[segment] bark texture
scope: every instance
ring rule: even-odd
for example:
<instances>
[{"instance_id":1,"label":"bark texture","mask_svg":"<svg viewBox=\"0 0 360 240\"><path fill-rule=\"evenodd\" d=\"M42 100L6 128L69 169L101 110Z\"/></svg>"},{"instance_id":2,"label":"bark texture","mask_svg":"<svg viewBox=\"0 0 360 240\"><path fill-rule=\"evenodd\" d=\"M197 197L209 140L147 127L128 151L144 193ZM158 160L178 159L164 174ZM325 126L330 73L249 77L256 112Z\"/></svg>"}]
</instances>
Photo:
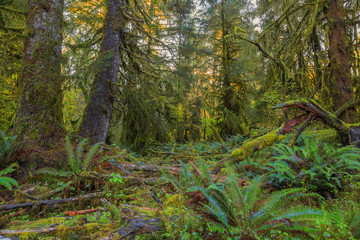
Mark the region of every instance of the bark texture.
<instances>
[{"instance_id":1,"label":"bark texture","mask_svg":"<svg viewBox=\"0 0 360 240\"><path fill-rule=\"evenodd\" d=\"M334 111L338 109L353 98L353 87L350 70L349 49L349 43L346 34L346 29L344 5L344 0L330 0L328 9L327 10L327 16L329 23L329 55L330 61L332 82ZM354 109L349 108L339 116L340 119L348 123L352 122L354 119Z\"/></svg>"},{"instance_id":2,"label":"bark texture","mask_svg":"<svg viewBox=\"0 0 360 240\"><path fill-rule=\"evenodd\" d=\"M64 132L63 124L62 105L63 96L62 89L63 80L61 76L61 48L63 36L61 32L63 19L62 19L64 0L28 0L27 28L27 38L25 44L23 59L23 69L18 84L20 93L18 102L14 129L19 138L25 141L26 146L36 146L49 147L61 137Z\"/></svg>"},{"instance_id":3,"label":"bark texture","mask_svg":"<svg viewBox=\"0 0 360 240\"><path fill-rule=\"evenodd\" d=\"M102 66L100 71L96 75L92 87L89 101L85 109L81 124L79 130L79 135L88 138L92 144L100 142L105 142L107 135L113 107L114 98L113 85L117 82L118 72L120 61L120 49L123 19L122 8L124 4L122 0L107 0L107 13L105 21L103 41L101 47L99 56Z\"/></svg>"}]
</instances>

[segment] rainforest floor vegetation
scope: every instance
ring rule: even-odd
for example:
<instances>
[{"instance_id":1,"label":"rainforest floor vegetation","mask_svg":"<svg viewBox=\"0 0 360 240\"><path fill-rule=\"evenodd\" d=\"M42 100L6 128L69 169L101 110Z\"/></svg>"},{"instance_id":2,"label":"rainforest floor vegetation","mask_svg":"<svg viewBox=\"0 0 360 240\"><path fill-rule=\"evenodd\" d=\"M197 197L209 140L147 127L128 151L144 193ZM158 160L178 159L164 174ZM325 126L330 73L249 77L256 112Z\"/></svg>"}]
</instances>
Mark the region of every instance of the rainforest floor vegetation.
<instances>
[{"instance_id":1,"label":"rainforest floor vegetation","mask_svg":"<svg viewBox=\"0 0 360 240\"><path fill-rule=\"evenodd\" d=\"M59 169L39 167L35 170L14 164L0 173L0 184L8 189L1 191L0 220L1 227L0 235L17 239L358 239L360 235L360 164L359 160L360 150L352 146L342 147L337 141L336 132L315 128L302 134L294 146L288 146L294 134L287 134L279 144L265 147L245 159L234 164L228 164L215 174L210 171L218 161L230 158L232 151L245 143L257 138L258 132L253 137L238 135L219 142L193 142L185 144L151 144L140 153L133 152L121 146L112 146L103 144L89 145L86 140L78 141L69 137L64 140L63 151L55 155L48 154L49 159L63 157L66 163ZM7 146L7 155L12 149L16 155L15 139L6 137L3 133L2 146ZM22 153L25 161L26 154Z\"/></svg>"}]
</instances>

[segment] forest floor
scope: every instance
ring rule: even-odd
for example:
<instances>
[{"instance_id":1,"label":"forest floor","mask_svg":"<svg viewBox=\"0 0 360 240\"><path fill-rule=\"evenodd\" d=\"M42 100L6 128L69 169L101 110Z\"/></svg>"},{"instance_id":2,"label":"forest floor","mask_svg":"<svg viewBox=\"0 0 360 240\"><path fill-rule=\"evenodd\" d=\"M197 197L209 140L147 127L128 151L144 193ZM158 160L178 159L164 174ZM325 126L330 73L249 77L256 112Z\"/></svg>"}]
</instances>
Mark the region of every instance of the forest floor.
<instances>
[{"instance_id":1,"label":"forest floor","mask_svg":"<svg viewBox=\"0 0 360 240\"><path fill-rule=\"evenodd\" d=\"M190 213L185 212L183 206L190 206L192 212L201 207L200 201L204 201L198 193L185 193L181 187L187 184L184 179L179 179L184 167L189 168L196 175L202 174L197 165L210 166L223 159L229 157L232 150L242 142L244 138L240 136L223 143L216 143L173 144L154 146L147 149L141 156L120 147L103 146L84 170L76 173L66 170L58 171L46 168L31 172L19 182L19 187L13 191L5 190L0 192L0 217L0 236L15 239L119 239L126 238L130 239L145 233L148 239L175 239L165 228L172 228L172 218L186 217ZM213 182L222 181L227 177L223 175L211 175ZM204 224L200 218L195 220L200 222L189 228L198 227Z\"/></svg>"},{"instance_id":2,"label":"forest floor","mask_svg":"<svg viewBox=\"0 0 360 240\"><path fill-rule=\"evenodd\" d=\"M342 147L336 144L329 131L324 131L323 137L333 144L322 142L321 134L309 131L298 139L297 146L288 147L292 134L287 135L280 144L263 148L239 163L225 164L221 171L215 174L210 170L220 161L230 159L233 150L243 145L248 137L239 136L230 138L223 142L199 142L183 144L160 144L147 147L141 155L120 147L104 145L82 149L81 143L69 145L62 151L67 159L62 170L47 168L40 168L27 172L20 168L17 174L18 187L12 190L0 190L0 239L203 239L347 239L360 239L360 150L354 147Z\"/></svg>"}]
</instances>

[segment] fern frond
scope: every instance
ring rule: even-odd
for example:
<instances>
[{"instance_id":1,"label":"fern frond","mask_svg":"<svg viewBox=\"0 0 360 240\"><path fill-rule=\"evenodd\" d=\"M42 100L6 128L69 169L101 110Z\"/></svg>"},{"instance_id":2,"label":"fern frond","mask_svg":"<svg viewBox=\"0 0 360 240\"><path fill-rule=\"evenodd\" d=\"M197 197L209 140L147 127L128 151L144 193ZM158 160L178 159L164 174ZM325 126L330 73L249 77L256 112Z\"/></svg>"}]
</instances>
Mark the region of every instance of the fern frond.
<instances>
[{"instance_id":1,"label":"fern frond","mask_svg":"<svg viewBox=\"0 0 360 240\"><path fill-rule=\"evenodd\" d=\"M69 136L66 136L65 141L66 139L65 146L65 147L67 155L67 159L70 169L72 170L76 168L76 162L72 145L71 146L71 142Z\"/></svg>"},{"instance_id":2,"label":"fern frond","mask_svg":"<svg viewBox=\"0 0 360 240\"><path fill-rule=\"evenodd\" d=\"M92 146L86 155L82 162L83 167L86 169L94 156L98 153L100 147L103 143L99 142L101 143L98 143Z\"/></svg>"},{"instance_id":3,"label":"fern frond","mask_svg":"<svg viewBox=\"0 0 360 240\"><path fill-rule=\"evenodd\" d=\"M73 171L77 173L81 172L82 167L81 166L83 160L83 156L85 149L85 147L87 143L87 139L86 138L84 139L78 143L76 150L76 155L74 167Z\"/></svg>"},{"instance_id":4,"label":"fern frond","mask_svg":"<svg viewBox=\"0 0 360 240\"><path fill-rule=\"evenodd\" d=\"M0 185L1 185L5 187L10 190L12 190L12 185L16 187L18 187L18 184L16 180L12 178L8 177L0 177Z\"/></svg>"}]
</instances>

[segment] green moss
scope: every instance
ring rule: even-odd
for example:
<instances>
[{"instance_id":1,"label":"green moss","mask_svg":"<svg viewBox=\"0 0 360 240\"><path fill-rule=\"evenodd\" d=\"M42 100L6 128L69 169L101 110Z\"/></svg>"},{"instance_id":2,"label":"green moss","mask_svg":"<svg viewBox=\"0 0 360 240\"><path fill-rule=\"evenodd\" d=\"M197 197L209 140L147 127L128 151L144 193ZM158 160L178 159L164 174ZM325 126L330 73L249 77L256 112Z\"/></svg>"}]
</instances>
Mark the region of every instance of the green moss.
<instances>
[{"instance_id":1,"label":"green moss","mask_svg":"<svg viewBox=\"0 0 360 240\"><path fill-rule=\"evenodd\" d=\"M252 154L256 151L260 150L267 146L269 146L275 143L276 142L283 140L285 136L281 133L281 131L283 127L279 128L253 140L249 140L245 142L241 148L236 149L232 152L231 156L239 161L243 160Z\"/></svg>"},{"instance_id":2,"label":"green moss","mask_svg":"<svg viewBox=\"0 0 360 240\"><path fill-rule=\"evenodd\" d=\"M336 130L332 128L330 129L321 130L313 131L308 131L304 133L305 136L314 138L319 139L320 142L333 143L342 141Z\"/></svg>"},{"instance_id":3,"label":"green moss","mask_svg":"<svg viewBox=\"0 0 360 240\"><path fill-rule=\"evenodd\" d=\"M181 194L176 194L172 196L164 203L163 207L165 208L168 207L180 207L184 205L185 199Z\"/></svg>"}]
</instances>

